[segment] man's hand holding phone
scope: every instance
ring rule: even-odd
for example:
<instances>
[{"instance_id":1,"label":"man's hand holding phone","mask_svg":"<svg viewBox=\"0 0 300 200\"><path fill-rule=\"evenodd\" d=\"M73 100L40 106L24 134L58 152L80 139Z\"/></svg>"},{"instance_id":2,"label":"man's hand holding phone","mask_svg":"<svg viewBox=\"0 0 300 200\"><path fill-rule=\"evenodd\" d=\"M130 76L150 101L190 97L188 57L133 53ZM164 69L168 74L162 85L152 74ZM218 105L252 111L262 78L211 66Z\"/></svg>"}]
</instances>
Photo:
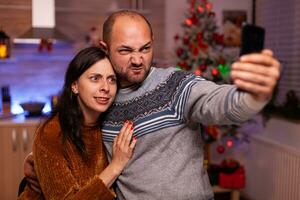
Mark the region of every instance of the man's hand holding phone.
<instances>
[{"instance_id":1,"label":"man's hand holding phone","mask_svg":"<svg viewBox=\"0 0 300 200\"><path fill-rule=\"evenodd\" d=\"M239 60L232 65L231 72L231 77L234 83L238 88L250 93L257 101L263 102L269 100L271 97L280 75L280 64L277 59L273 58L273 51L266 49L263 50L264 30L262 36L260 31L260 33L254 33L255 36L253 36L253 30L259 30L254 27L249 28L249 25L243 30L242 35L242 39L241 56ZM260 37L263 36L263 38Z\"/></svg>"}]
</instances>

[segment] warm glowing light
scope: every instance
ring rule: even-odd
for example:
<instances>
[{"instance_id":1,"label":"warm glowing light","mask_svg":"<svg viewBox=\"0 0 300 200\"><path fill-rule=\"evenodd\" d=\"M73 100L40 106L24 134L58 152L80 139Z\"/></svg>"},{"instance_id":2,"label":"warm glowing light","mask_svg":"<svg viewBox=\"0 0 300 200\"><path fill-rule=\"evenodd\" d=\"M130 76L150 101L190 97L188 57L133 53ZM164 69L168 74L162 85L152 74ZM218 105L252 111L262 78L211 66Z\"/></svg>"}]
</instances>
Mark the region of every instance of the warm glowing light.
<instances>
[{"instance_id":1,"label":"warm glowing light","mask_svg":"<svg viewBox=\"0 0 300 200\"><path fill-rule=\"evenodd\" d=\"M228 146L226 147L230 147L229 148L233 146L233 141L231 140L227 140L226 145Z\"/></svg>"},{"instance_id":2,"label":"warm glowing light","mask_svg":"<svg viewBox=\"0 0 300 200\"><path fill-rule=\"evenodd\" d=\"M0 58L6 58L7 56L8 51L6 50L8 50L7 45L3 44L0 44Z\"/></svg>"}]
</instances>

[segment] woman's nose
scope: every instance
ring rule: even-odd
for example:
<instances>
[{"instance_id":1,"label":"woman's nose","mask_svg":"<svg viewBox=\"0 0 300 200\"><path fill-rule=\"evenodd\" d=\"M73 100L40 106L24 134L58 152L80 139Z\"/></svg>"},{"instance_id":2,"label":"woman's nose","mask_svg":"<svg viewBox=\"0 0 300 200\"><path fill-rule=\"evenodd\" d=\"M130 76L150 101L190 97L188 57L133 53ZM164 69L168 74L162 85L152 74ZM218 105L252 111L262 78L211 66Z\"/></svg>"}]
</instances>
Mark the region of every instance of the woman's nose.
<instances>
[{"instance_id":1,"label":"woman's nose","mask_svg":"<svg viewBox=\"0 0 300 200\"><path fill-rule=\"evenodd\" d=\"M102 83L100 87L100 91L103 91L108 92L110 88L109 89L109 85L107 81L105 80L103 81L102 82Z\"/></svg>"}]
</instances>

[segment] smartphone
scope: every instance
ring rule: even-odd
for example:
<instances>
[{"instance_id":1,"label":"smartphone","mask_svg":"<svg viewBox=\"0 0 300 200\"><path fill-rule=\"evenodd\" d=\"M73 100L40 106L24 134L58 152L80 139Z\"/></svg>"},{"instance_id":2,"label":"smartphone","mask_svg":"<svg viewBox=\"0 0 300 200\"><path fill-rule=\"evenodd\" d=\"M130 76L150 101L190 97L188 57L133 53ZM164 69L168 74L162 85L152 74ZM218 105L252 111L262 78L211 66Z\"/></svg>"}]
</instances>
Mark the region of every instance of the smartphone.
<instances>
[{"instance_id":1,"label":"smartphone","mask_svg":"<svg viewBox=\"0 0 300 200\"><path fill-rule=\"evenodd\" d=\"M251 53L258 52L262 51L264 47L265 29L261 27L253 25L245 24L242 29L241 40L241 44L240 55L248 54Z\"/></svg>"}]
</instances>

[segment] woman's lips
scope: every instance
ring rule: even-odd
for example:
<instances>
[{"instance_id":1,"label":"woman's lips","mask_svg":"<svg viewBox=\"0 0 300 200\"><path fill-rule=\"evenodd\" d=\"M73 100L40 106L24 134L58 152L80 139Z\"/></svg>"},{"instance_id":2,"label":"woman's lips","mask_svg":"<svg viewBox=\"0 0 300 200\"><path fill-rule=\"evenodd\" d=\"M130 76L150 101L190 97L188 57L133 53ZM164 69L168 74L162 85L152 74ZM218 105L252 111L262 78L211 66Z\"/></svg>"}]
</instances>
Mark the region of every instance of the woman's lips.
<instances>
[{"instance_id":1,"label":"woman's lips","mask_svg":"<svg viewBox=\"0 0 300 200\"><path fill-rule=\"evenodd\" d=\"M105 104L109 103L110 98L108 97L95 97L97 103L101 104Z\"/></svg>"}]
</instances>

